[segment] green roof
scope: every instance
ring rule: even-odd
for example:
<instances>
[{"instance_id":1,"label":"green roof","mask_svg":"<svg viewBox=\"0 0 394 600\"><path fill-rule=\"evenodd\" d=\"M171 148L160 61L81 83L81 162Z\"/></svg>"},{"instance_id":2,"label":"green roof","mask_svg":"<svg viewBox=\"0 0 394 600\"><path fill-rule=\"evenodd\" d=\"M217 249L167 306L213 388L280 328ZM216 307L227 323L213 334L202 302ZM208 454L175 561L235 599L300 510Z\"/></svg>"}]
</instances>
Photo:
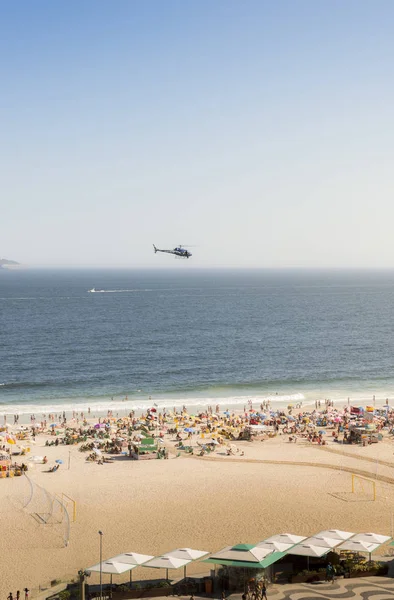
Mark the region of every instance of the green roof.
<instances>
[{"instance_id":1,"label":"green roof","mask_svg":"<svg viewBox=\"0 0 394 600\"><path fill-rule=\"evenodd\" d=\"M284 556L286 555L286 552L273 552L273 553L267 556L261 563L264 569L265 568L266 568L279 560Z\"/></svg>"},{"instance_id":2,"label":"green roof","mask_svg":"<svg viewBox=\"0 0 394 600\"><path fill-rule=\"evenodd\" d=\"M232 547L232 550L247 551L248 551L254 548L256 546L252 544L239 544Z\"/></svg>"},{"instance_id":3,"label":"green roof","mask_svg":"<svg viewBox=\"0 0 394 600\"><path fill-rule=\"evenodd\" d=\"M284 552L274 552L260 562L238 561L234 560L210 558L203 561L203 562L223 565L224 566L240 567L249 568L260 568L258 569L266 568L280 559L287 554Z\"/></svg>"}]
</instances>

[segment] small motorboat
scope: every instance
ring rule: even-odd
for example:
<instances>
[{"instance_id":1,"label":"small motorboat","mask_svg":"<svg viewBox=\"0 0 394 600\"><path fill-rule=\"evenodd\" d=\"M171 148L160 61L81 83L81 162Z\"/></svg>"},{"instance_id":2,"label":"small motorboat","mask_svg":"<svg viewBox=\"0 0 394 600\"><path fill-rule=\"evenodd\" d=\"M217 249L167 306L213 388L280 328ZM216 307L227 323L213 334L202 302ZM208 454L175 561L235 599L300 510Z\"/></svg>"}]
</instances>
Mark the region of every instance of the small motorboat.
<instances>
[{"instance_id":1,"label":"small motorboat","mask_svg":"<svg viewBox=\"0 0 394 600\"><path fill-rule=\"evenodd\" d=\"M96 292L95 288L93 288L87 291L90 293L95 293Z\"/></svg>"}]
</instances>

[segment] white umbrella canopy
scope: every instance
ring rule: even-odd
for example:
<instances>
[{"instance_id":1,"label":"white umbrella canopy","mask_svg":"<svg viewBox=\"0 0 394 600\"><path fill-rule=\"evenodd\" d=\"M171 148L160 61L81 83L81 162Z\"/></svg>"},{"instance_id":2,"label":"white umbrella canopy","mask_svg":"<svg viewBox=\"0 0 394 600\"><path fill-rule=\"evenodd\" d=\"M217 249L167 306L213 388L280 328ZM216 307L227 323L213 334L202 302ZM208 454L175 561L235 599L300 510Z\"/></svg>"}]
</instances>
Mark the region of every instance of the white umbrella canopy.
<instances>
[{"instance_id":1,"label":"white umbrella canopy","mask_svg":"<svg viewBox=\"0 0 394 600\"><path fill-rule=\"evenodd\" d=\"M263 541L258 544L257 545L256 547L265 549L270 551L271 552L284 552L290 549L294 544L285 543L281 542L273 541L269 542Z\"/></svg>"},{"instance_id":2,"label":"white umbrella canopy","mask_svg":"<svg viewBox=\"0 0 394 600\"><path fill-rule=\"evenodd\" d=\"M305 540L306 538L307 537L286 533L282 534L278 534L264 540L265 543L272 542L278 542L288 544L292 546L292 545L297 544Z\"/></svg>"},{"instance_id":3,"label":"white umbrella canopy","mask_svg":"<svg viewBox=\"0 0 394 600\"><path fill-rule=\"evenodd\" d=\"M108 560L111 560L109 561L124 563L137 566L141 565L154 558L154 556L141 554L130 552L127 553L124 553L116 556Z\"/></svg>"},{"instance_id":4,"label":"white umbrella canopy","mask_svg":"<svg viewBox=\"0 0 394 600\"><path fill-rule=\"evenodd\" d=\"M372 533L360 533L362 534L357 534L352 537L352 541L360 541L368 543L377 544L382 544L390 540L392 536L386 536L378 534Z\"/></svg>"},{"instance_id":5,"label":"white umbrella canopy","mask_svg":"<svg viewBox=\"0 0 394 600\"><path fill-rule=\"evenodd\" d=\"M340 530L325 530L320 532L315 536L320 537L329 538L341 540L346 540L350 538L355 535L354 533L342 531Z\"/></svg>"},{"instance_id":6,"label":"white umbrella canopy","mask_svg":"<svg viewBox=\"0 0 394 600\"><path fill-rule=\"evenodd\" d=\"M201 558L205 556L210 553L208 551L204 551L187 548L180 548L164 554L163 557L172 557L177 558L194 561Z\"/></svg>"},{"instance_id":7,"label":"white umbrella canopy","mask_svg":"<svg viewBox=\"0 0 394 600\"><path fill-rule=\"evenodd\" d=\"M125 572L129 571L138 565L131 565L126 563L116 562L109 560L108 561L104 561L93 566L88 568L87 571L101 572L108 574L121 574Z\"/></svg>"},{"instance_id":8,"label":"white umbrella canopy","mask_svg":"<svg viewBox=\"0 0 394 600\"><path fill-rule=\"evenodd\" d=\"M371 553L377 549L381 544L375 544L359 541L348 540L340 545L338 548L340 550L347 550L359 552L366 552Z\"/></svg>"},{"instance_id":9,"label":"white umbrella canopy","mask_svg":"<svg viewBox=\"0 0 394 600\"><path fill-rule=\"evenodd\" d=\"M287 553L292 555L296 555L310 557L321 557L327 553L332 549L329 547L315 546L308 544L298 544L298 545L290 549Z\"/></svg>"},{"instance_id":10,"label":"white umbrella canopy","mask_svg":"<svg viewBox=\"0 0 394 600\"><path fill-rule=\"evenodd\" d=\"M321 535L317 535L306 539L303 543L304 545L308 545L320 547L333 548L339 545L344 540L320 536Z\"/></svg>"},{"instance_id":11,"label":"white umbrella canopy","mask_svg":"<svg viewBox=\"0 0 394 600\"><path fill-rule=\"evenodd\" d=\"M185 559L177 558L166 556L161 556L152 559L141 566L152 568L179 569L177 568L183 567L192 561L189 559Z\"/></svg>"}]
</instances>

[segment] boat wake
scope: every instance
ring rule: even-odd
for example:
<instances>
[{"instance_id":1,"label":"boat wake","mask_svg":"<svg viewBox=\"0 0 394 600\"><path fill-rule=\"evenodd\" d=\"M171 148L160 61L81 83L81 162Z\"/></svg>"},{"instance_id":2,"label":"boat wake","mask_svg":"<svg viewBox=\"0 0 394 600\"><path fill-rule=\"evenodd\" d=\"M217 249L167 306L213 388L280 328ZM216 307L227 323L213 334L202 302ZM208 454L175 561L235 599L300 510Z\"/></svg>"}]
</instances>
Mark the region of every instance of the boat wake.
<instances>
[{"instance_id":1,"label":"boat wake","mask_svg":"<svg viewBox=\"0 0 394 600\"><path fill-rule=\"evenodd\" d=\"M104 290L100 290L93 288L90 290L88 290L88 293L126 293L147 292L153 292L158 290L150 289L137 289L139 288L133 289L124 289Z\"/></svg>"}]
</instances>

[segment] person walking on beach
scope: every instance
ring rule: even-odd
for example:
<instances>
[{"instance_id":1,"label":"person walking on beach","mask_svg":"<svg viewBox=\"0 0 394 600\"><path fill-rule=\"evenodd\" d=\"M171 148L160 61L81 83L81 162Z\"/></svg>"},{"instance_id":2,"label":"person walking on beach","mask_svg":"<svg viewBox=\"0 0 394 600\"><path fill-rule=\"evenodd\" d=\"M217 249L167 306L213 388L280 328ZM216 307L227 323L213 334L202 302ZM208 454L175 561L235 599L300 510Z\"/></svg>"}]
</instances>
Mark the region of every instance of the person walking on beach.
<instances>
[{"instance_id":1,"label":"person walking on beach","mask_svg":"<svg viewBox=\"0 0 394 600\"><path fill-rule=\"evenodd\" d=\"M24 587L25 596L25 600L28 600L29 596L29 591L27 587L25 589Z\"/></svg>"},{"instance_id":2,"label":"person walking on beach","mask_svg":"<svg viewBox=\"0 0 394 600\"><path fill-rule=\"evenodd\" d=\"M13 596L12 592L10 592L7 598L7 600L13 600Z\"/></svg>"},{"instance_id":3,"label":"person walking on beach","mask_svg":"<svg viewBox=\"0 0 394 600\"><path fill-rule=\"evenodd\" d=\"M262 600L267 600L266 587L265 583L263 581L261 588L261 596Z\"/></svg>"},{"instance_id":4,"label":"person walking on beach","mask_svg":"<svg viewBox=\"0 0 394 600\"><path fill-rule=\"evenodd\" d=\"M16 600L20 600L20 592L19 589L16 593Z\"/></svg>"}]
</instances>

